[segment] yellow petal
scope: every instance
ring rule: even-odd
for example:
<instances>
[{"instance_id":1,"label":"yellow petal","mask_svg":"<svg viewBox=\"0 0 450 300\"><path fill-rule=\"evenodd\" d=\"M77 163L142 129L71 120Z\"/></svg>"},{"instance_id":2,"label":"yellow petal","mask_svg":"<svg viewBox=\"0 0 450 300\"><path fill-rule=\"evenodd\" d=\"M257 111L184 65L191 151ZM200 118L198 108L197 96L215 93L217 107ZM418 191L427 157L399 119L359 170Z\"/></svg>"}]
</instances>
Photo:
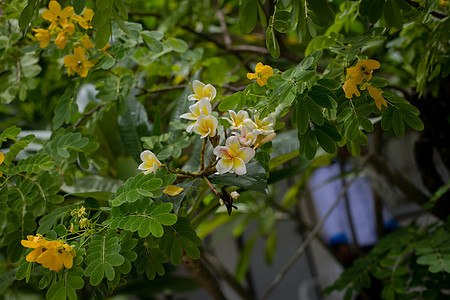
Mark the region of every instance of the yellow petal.
<instances>
[{"instance_id":1,"label":"yellow petal","mask_svg":"<svg viewBox=\"0 0 450 300\"><path fill-rule=\"evenodd\" d=\"M86 8L83 14L84 18L87 20L92 20L92 19L94 15L94 11L92 9Z\"/></svg>"},{"instance_id":2,"label":"yellow petal","mask_svg":"<svg viewBox=\"0 0 450 300\"><path fill-rule=\"evenodd\" d=\"M359 64L360 62L362 66L363 65L367 68L372 70L377 69L380 67L380 63L378 61L371 59L367 59L369 60L363 60L358 63Z\"/></svg>"},{"instance_id":3,"label":"yellow petal","mask_svg":"<svg viewBox=\"0 0 450 300\"><path fill-rule=\"evenodd\" d=\"M61 8L60 4L56 1L50 1L49 6L49 10L54 13L57 14L59 14L61 12Z\"/></svg>"},{"instance_id":4,"label":"yellow petal","mask_svg":"<svg viewBox=\"0 0 450 300\"><path fill-rule=\"evenodd\" d=\"M265 66L264 66L261 72L261 74L265 77L269 77L273 76L274 73L272 67L271 67L267 65Z\"/></svg>"},{"instance_id":5,"label":"yellow petal","mask_svg":"<svg viewBox=\"0 0 450 300\"><path fill-rule=\"evenodd\" d=\"M5 156L1 151L0 154L0 164L3 163Z\"/></svg>"},{"instance_id":6,"label":"yellow petal","mask_svg":"<svg viewBox=\"0 0 450 300\"><path fill-rule=\"evenodd\" d=\"M61 13L62 14L60 14L62 18L66 18L71 16L74 12L74 8L71 6L67 6L69 7L64 8Z\"/></svg>"},{"instance_id":7,"label":"yellow petal","mask_svg":"<svg viewBox=\"0 0 450 300\"><path fill-rule=\"evenodd\" d=\"M255 73L261 73L264 66L260 61L259 64L258 62L255 68Z\"/></svg>"},{"instance_id":8,"label":"yellow petal","mask_svg":"<svg viewBox=\"0 0 450 300\"><path fill-rule=\"evenodd\" d=\"M260 77L262 78L257 78L257 83L261 86L263 86L267 84L267 77Z\"/></svg>"},{"instance_id":9,"label":"yellow petal","mask_svg":"<svg viewBox=\"0 0 450 300\"><path fill-rule=\"evenodd\" d=\"M247 73L247 78L251 80L257 78L257 77L256 73Z\"/></svg>"},{"instance_id":10,"label":"yellow petal","mask_svg":"<svg viewBox=\"0 0 450 300\"><path fill-rule=\"evenodd\" d=\"M163 191L163 193L171 196L175 196L181 193L181 192L185 189L174 185L168 185Z\"/></svg>"}]
</instances>

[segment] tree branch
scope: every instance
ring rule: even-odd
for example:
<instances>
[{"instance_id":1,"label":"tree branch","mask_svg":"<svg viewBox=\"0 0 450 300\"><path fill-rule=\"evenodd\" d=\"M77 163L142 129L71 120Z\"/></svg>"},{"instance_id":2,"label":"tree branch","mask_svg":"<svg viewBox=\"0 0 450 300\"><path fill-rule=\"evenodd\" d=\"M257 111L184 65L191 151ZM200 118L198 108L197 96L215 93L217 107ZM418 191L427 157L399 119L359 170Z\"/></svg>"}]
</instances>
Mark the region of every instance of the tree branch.
<instances>
[{"instance_id":1,"label":"tree branch","mask_svg":"<svg viewBox=\"0 0 450 300\"><path fill-rule=\"evenodd\" d=\"M440 12L436 11L431 11L430 14L435 17L441 19L445 18L448 16ZM418 3L411 0L405 0L406 3L415 8L419 8L420 10L421 5Z\"/></svg>"}]
</instances>

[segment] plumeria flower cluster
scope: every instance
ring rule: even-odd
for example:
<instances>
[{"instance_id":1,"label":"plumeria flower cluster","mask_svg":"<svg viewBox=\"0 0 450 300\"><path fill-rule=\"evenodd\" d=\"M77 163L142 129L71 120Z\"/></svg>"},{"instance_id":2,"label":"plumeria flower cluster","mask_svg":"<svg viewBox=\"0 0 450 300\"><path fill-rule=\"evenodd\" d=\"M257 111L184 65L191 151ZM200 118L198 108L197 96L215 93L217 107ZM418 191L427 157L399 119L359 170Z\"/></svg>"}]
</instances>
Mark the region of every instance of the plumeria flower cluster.
<instances>
[{"instance_id":1,"label":"plumeria flower cluster","mask_svg":"<svg viewBox=\"0 0 450 300\"><path fill-rule=\"evenodd\" d=\"M268 142L276 136L273 129L274 121L270 118L260 119L258 114L255 115L254 120L250 119L247 111L242 110L237 113L231 110L229 112L229 118L224 118L231 124L232 135L226 139L225 146L215 146L214 153L218 159L216 168L220 175L229 172L239 175L243 175L247 172L246 165L255 155L255 149L260 145ZM216 89L210 84L205 84L195 79L191 86L193 94L188 96L188 100L198 101L189 107L190 112L182 115L179 117L191 121L186 130L188 133L193 132L199 135L203 139L208 137L212 138L218 134L218 119L212 115L212 108L211 101L216 97Z\"/></svg>"},{"instance_id":2,"label":"plumeria flower cluster","mask_svg":"<svg viewBox=\"0 0 450 300\"><path fill-rule=\"evenodd\" d=\"M342 87L345 93L345 98L351 99L355 94L358 98L360 95L357 85L360 85L360 90L368 90L370 96L375 100L375 104L379 111L383 105L387 107L387 102L382 96L383 91L377 88L372 86L369 82L372 77L373 70L380 68L380 64L378 61L371 59L359 61L355 66L347 69L346 81Z\"/></svg>"},{"instance_id":3,"label":"plumeria flower cluster","mask_svg":"<svg viewBox=\"0 0 450 300\"><path fill-rule=\"evenodd\" d=\"M68 269L72 268L73 264L73 258L76 254L72 247L60 240L55 241L51 241L47 240L41 235L37 234L37 236L28 235L26 240L22 240L21 244L25 247L34 249L26 257L26 261L31 262L35 262L39 263L44 267L50 269L48 270L59 272L64 266Z\"/></svg>"},{"instance_id":4,"label":"plumeria flower cluster","mask_svg":"<svg viewBox=\"0 0 450 300\"><path fill-rule=\"evenodd\" d=\"M85 8L82 16L76 15L72 6L68 6L64 8L55 0L51 0L47 9L42 14L42 18L50 22L49 28L43 28L33 29L36 38L40 43L40 48L46 48L54 37L54 44L60 49L65 49L69 40L73 42L74 54L64 57L64 63L69 76L77 74L81 77L86 77L90 68L94 66L97 60L89 60L89 57L86 57L85 52L94 49L94 45L89 35L89 30L92 30L91 22L94 15L93 9ZM108 43L105 48L109 47Z\"/></svg>"}]
</instances>

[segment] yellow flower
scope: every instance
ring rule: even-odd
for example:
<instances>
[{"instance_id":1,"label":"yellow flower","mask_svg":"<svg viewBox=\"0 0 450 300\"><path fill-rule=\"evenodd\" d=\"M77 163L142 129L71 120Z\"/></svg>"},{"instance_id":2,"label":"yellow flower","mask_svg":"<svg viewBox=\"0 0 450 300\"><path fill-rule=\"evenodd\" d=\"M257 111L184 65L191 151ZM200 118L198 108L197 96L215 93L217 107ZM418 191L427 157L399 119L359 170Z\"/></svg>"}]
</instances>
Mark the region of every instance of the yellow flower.
<instances>
[{"instance_id":1,"label":"yellow flower","mask_svg":"<svg viewBox=\"0 0 450 300\"><path fill-rule=\"evenodd\" d=\"M139 165L138 169L141 170L145 171L144 174L146 174L151 173L149 172L155 173L156 171L162 164L158 159L154 153L148 150L146 150L141 153L140 157L143 162Z\"/></svg>"},{"instance_id":2,"label":"yellow flower","mask_svg":"<svg viewBox=\"0 0 450 300\"><path fill-rule=\"evenodd\" d=\"M82 77L86 77L90 68L94 66L97 61L98 60L89 60L85 56L85 51L82 47L78 47L74 49L74 55L68 55L64 57L64 63L67 69L69 76L73 75L77 73Z\"/></svg>"},{"instance_id":3,"label":"yellow flower","mask_svg":"<svg viewBox=\"0 0 450 300\"><path fill-rule=\"evenodd\" d=\"M226 117L222 118L226 120L231 124L230 128L233 129L241 129L244 125L244 121L249 118L247 111L241 110L236 114L233 110L229 110L228 112L231 119L225 118Z\"/></svg>"},{"instance_id":4,"label":"yellow flower","mask_svg":"<svg viewBox=\"0 0 450 300\"><path fill-rule=\"evenodd\" d=\"M218 125L218 121L215 117L211 115L207 116L203 115L200 115L197 120L197 121L192 127L192 131L198 134L203 138L208 137L206 136L213 137L216 135Z\"/></svg>"},{"instance_id":5,"label":"yellow flower","mask_svg":"<svg viewBox=\"0 0 450 300\"><path fill-rule=\"evenodd\" d=\"M205 84L197 80L194 80L192 84L190 84L191 89L194 94L192 94L188 96L188 100L200 100L204 98L208 98L210 102L211 101L215 98L216 94L216 89L210 84Z\"/></svg>"},{"instance_id":6,"label":"yellow flower","mask_svg":"<svg viewBox=\"0 0 450 300\"><path fill-rule=\"evenodd\" d=\"M46 29L38 28L40 29L33 29L35 28L31 29L35 32L36 32L35 36L38 41L40 41L40 48L44 48L47 47L50 41L50 34L48 30Z\"/></svg>"},{"instance_id":7,"label":"yellow flower","mask_svg":"<svg viewBox=\"0 0 450 300\"><path fill-rule=\"evenodd\" d=\"M358 62L355 66L347 69L347 76L348 76L352 77L355 81L356 84L361 84L364 78L368 81L372 78L372 72L374 69L378 69L380 67L380 63L378 61L371 59L367 60L362 60Z\"/></svg>"},{"instance_id":8,"label":"yellow flower","mask_svg":"<svg viewBox=\"0 0 450 300\"><path fill-rule=\"evenodd\" d=\"M272 76L273 76L274 73L272 67L268 65L264 65L260 62L256 65L255 72L256 73L247 73L247 78L251 80L256 78L257 79L257 83L261 86L263 86L267 84L267 79Z\"/></svg>"},{"instance_id":9,"label":"yellow flower","mask_svg":"<svg viewBox=\"0 0 450 300\"><path fill-rule=\"evenodd\" d=\"M181 118L194 121L187 127L186 131L189 133L192 131L193 127L198 119L199 116L202 115L207 116L211 114L212 107L209 98L204 98L189 107L190 112L192 113L186 113L181 115L180 118Z\"/></svg>"},{"instance_id":10,"label":"yellow flower","mask_svg":"<svg viewBox=\"0 0 450 300\"><path fill-rule=\"evenodd\" d=\"M263 134L264 135L268 135L274 132L273 125L274 127L275 122L271 116L267 117L261 120L258 113L254 117L254 121L253 121L249 118L245 119L244 122L245 125L250 127L257 135Z\"/></svg>"},{"instance_id":11,"label":"yellow flower","mask_svg":"<svg viewBox=\"0 0 450 300\"><path fill-rule=\"evenodd\" d=\"M33 236L29 235L26 240L22 240L21 243L24 247L35 249L27 255L26 260L30 262L36 262L40 263L44 267L54 271L59 272L64 265L69 270L73 265L73 258L75 255L75 251L67 244L65 244L61 241L48 241L43 239L42 235Z\"/></svg>"},{"instance_id":12,"label":"yellow flower","mask_svg":"<svg viewBox=\"0 0 450 300\"><path fill-rule=\"evenodd\" d=\"M89 37L90 36L85 35L81 38L81 42L83 46L85 49L89 49L94 48L94 46Z\"/></svg>"},{"instance_id":13,"label":"yellow flower","mask_svg":"<svg viewBox=\"0 0 450 300\"><path fill-rule=\"evenodd\" d=\"M36 262L40 263L44 267L50 270L58 272L64 267L68 269L72 268L73 264L73 258L75 255L75 251L67 244L65 244L61 241L53 241L47 243L53 243L51 248L49 248L42 253L38 258L37 256Z\"/></svg>"},{"instance_id":14,"label":"yellow flower","mask_svg":"<svg viewBox=\"0 0 450 300\"><path fill-rule=\"evenodd\" d=\"M94 15L94 11L92 9L86 8L83 13L83 17L76 15L72 16L72 19L78 22L79 25L83 28L87 30L92 28L91 21Z\"/></svg>"},{"instance_id":15,"label":"yellow flower","mask_svg":"<svg viewBox=\"0 0 450 300\"><path fill-rule=\"evenodd\" d=\"M253 158L255 154L255 150L249 147L242 147L237 137L235 136L230 136L226 141L226 146L216 146L214 149L214 154L220 159L217 164L217 170L219 174L223 174L227 172L233 172L238 175L242 175L247 172L245 164L249 162Z\"/></svg>"},{"instance_id":16,"label":"yellow flower","mask_svg":"<svg viewBox=\"0 0 450 300\"><path fill-rule=\"evenodd\" d=\"M63 30L59 31L56 38L55 43L60 49L64 49L67 43L69 35L73 34L75 30L75 27L73 23L65 23L67 24L63 25Z\"/></svg>"},{"instance_id":17,"label":"yellow flower","mask_svg":"<svg viewBox=\"0 0 450 300\"><path fill-rule=\"evenodd\" d=\"M357 88L355 80L351 77L347 76L347 79L342 87L345 93L345 97L349 99L351 99L355 94L358 98L360 95L360 93L358 89Z\"/></svg>"},{"instance_id":18,"label":"yellow flower","mask_svg":"<svg viewBox=\"0 0 450 300\"><path fill-rule=\"evenodd\" d=\"M381 94L383 93L382 91L369 85L368 84L367 89L371 97L375 100L375 104L379 111L380 109L380 112L383 104L386 108L387 107L387 103L385 99L383 98Z\"/></svg>"},{"instance_id":19,"label":"yellow flower","mask_svg":"<svg viewBox=\"0 0 450 300\"><path fill-rule=\"evenodd\" d=\"M181 193L184 189L184 188L179 187L175 185L168 185L163 191L163 193L171 196L175 196Z\"/></svg>"},{"instance_id":20,"label":"yellow flower","mask_svg":"<svg viewBox=\"0 0 450 300\"><path fill-rule=\"evenodd\" d=\"M60 4L56 1L52 0L49 4L49 9L43 12L42 15L43 18L51 22L51 24L49 28L51 29L56 26L59 25L63 26L67 24L67 18L71 16L74 12L74 8L71 6L65 7L67 8L61 9L61 8Z\"/></svg>"},{"instance_id":21,"label":"yellow flower","mask_svg":"<svg viewBox=\"0 0 450 300\"><path fill-rule=\"evenodd\" d=\"M2 164L5 158L5 156L1 151L0 153L0 164ZM2 172L0 170L0 176L2 176Z\"/></svg>"}]
</instances>

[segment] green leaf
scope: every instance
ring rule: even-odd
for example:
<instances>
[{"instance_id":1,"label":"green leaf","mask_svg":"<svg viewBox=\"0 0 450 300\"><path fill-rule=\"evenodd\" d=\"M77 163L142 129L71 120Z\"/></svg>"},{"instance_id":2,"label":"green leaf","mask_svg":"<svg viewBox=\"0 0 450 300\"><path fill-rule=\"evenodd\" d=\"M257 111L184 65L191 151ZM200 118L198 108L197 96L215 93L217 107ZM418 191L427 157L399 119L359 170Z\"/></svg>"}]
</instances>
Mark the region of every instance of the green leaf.
<instances>
[{"instance_id":1,"label":"green leaf","mask_svg":"<svg viewBox=\"0 0 450 300\"><path fill-rule=\"evenodd\" d=\"M117 13L115 9L112 9L111 12L112 17L113 17L118 25L122 30L124 33L129 34L130 34L130 32L123 18ZM117 0L120 1L122 0Z\"/></svg>"},{"instance_id":2,"label":"green leaf","mask_svg":"<svg viewBox=\"0 0 450 300\"><path fill-rule=\"evenodd\" d=\"M270 53L273 58L278 58L280 55L280 48L274 32L273 27L269 25L269 26L266 30L266 37L265 35L266 46L268 49Z\"/></svg>"},{"instance_id":3,"label":"green leaf","mask_svg":"<svg viewBox=\"0 0 450 300\"><path fill-rule=\"evenodd\" d=\"M257 16L258 9L257 4L257 0L243 0L243 1L239 9L239 15L238 22L239 28L242 33L247 34L251 32L254 28L256 25L258 14Z\"/></svg>"},{"instance_id":4,"label":"green leaf","mask_svg":"<svg viewBox=\"0 0 450 300\"><path fill-rule=\"evenodd\" d=\"M58 281L54 283L53 283L51 287L48 290L46 294L46 299L51 300L57 300L66 299L66 288L64 284L64 281Z\"/></svg>"},{"instance_id":5,"label":"green leaf","mask_svg":"<svg viewBox=\"0 0 450 300\"><path fill-rule=\"evenodd\" d=\"M22 31L24 31L26 27L30 24L34 11L34 9L36 5L37 0L28 0L28 4L27 5L23 10L20 15L19 20L19 26Z\"/></svg>"},{"instance_id":6,"label":"green leaf","mask_svg":"<svg viewBox=\"0 0 450 300\"><path fill-rule=\"evenodd\" d=\"M314 131L315 134L318 142L321 147L327 152L332 154L336 152L336 143L324 132L318 128L317 127Z\"/></svg>"},{"instance_id":7,"label":"green leaf","mask_svg":"<svg viewBox=\"0 0 450 300\"><path fill-rule=\"evenodd\" d=\"M147 237L150 233L151 229L150 230L151 223L151 219L147 218L146 218L144 222L143 221L138 231L138 235L142 238L143 238Z\"/></svg>"},{"instance_id":8,"label":"green leaf","mask_svg":"<svg viewBox=\"0 0 450 300\"><path fill-rule=\"evenodd\" d=\"M308 131L300 142L302 144L303 141L305 151L304 153L306 158L309 160L312 160L315 156L317 149L317 142L315 134L312 131Z\"/></svg>"},{"instance_id":9,"label":"green leaf","mask_svg":"<svg viewBox=\"0 0 450 300\"><path fill-rule=\"evenodd\" d=\"M224 98L220 103L218 107L219 110L222 111L226 111L234 109L236 107L240 97L242 96L242 92L236 92L231 95Z\"/></svg>"},{"instance_id":10,"label":"green leaf","mask_svg":"<svg viewBox=\"0 0 450 300\"><path fill-rule=\"evenodd\" d=\"M393 112L392 123L392 127L395 135L399 137L403 136L405 132L405 127L403 119L403 116L400 110L396 110Z\"/></svg>"},{"instance_id":11,"label":"green leaf","mask_svg":"<svg viewBox=\"0 0 450 300\"><path fill-rule=\"evenodd\" d=\"M163 51L163 45L160 41L149 35L144 33L142 33L142 37L145 44L151 51L155 53L159 53Z\"/></svg>"},{"instance_id":12,"label":"green leaf","mask_svg":"<svg viewBox=\"0 0 450 300\"><path fill-rule=\"evenodd\" d=\"M372 132L374 129L374 127L371 121L367 118L363 117L359 117L358 120L360 125L364 130L368 132Z\"/></svg>"},{"instance_id":13,"label":"green leaf","mask_svg":"<svg viewBox=\"0 0 450 300\"><path fill-rule=\"evenodd\" d=\"M114 0L114 3L121 16L124 20L128 20L128 15L127 10L125 4L123 0Z\"/></svg>"},{"instance_id":14,"label":"green leaf","mask_svg":"<svg viewBox=\"0 0 450 300\"><path fill-rule=\"evenodd\" d=\"M424 130L424 124L420 118L416 115L406 110L401 110L401 113L404 120L410 127L416 130L420 131Z\"/></svg>"},{"instance_id":15,"label":"green leaf","mask_svg":"<svg viewBox=\"0 0 450 300\"><path fill-rule=\"evenodd\" d=\"M361 0L359 8L359 12L361 16L367 17L370 23L374 24L375 23L380 19L383 12L383 8L385 3L385 0Z\"/></svg>"},{"instance_id":16,"label":"green leaf","mask_svg":"<svg viewBox=\"0 0 450 300\"><path fill-rule=\"evenodd\" d=\"M403 25L402 14L399 7L398 6L393 0L386 0L383 11L384 20L389 27L393 27L399 29L401 29L402 25Z\"/></svg>"},{"instance_id":17,"label":"green leaf","mask_svg":"<svg viewBox=\"0 0 450 300\"><path fill-rule=\"evenodd\" d=\"M9 139L15 141L16 141L16 136L20 135L21 129L15 126L12 126L7 128L0 134L0 146L1 146L3 142L7 141L7 139Z\"/></svg>"},{"instance_id":18,"label":"green leaf","mask_svg":"<svg viewBox=\"0 0 450 300\"><path fill-rule=\"evenodd\" d=\"M335 96L332 91L325 87L317 85L314 85L308 93L308 96L315 102L319 105L326 108L337 108L337 102L334 100Z\"/></svg>"},{"instance_id":19,"label":"green leaf","mask_svg":"<svg viewBox=\"0 0 450 300\"><path fill-rule=\"evenodd\" d=\"M106 21L103 25L99 26L95 35L95 40L94 38L95 44L95 48L100 49L106 46L111 37L112 31L110 17L108 14L108 17ZM94 18L97 14L97 12L94 16Z\"/></svg>"},{"instance_id":20,"label":"green leaf","mask_svg":"<svg viewBox=\"0 0 450 300\"><path fill-rule=\"evenodd\" d=\"M308 113L311 119L314 123L318 125L322 125L324 122L324 117L322 111L318 105L307 96L306 96L303 101L303 107Z\"/></svg>"},{"instance_id":21,"label":"green leaf","mask_svg":"<svg viewBox=\"0 0 450 300\"><path fill-rule=\"evenodd\" d=\"M81 14L84 8L87 1L88 0L72 0L71 2L74 9L75 13L79 15Z\"/></svg>"},{"instance_id":22,"label":"green leaf","mask_svg":"<svg viewBox=\"0 0 450 300\"><path fill-rule=\"evenodd\" d=\"M255 190L264 193L268 193L267 186L266 173L264 169L260 163L256 162L251 162L246 165L247 173L243 175L236 176L236 174L212 175L208 177L211 182L217 184L227 186L234 186L249 190Z\"/></svg>"},{"instance_id":23,"label":"green leaf","mask_svg":"<svg viewBox=\"0 0 450 300\"><path fill-rule=\"evenodd\" d=\"M158 238L162 237L164 233L164 230L161 224L157 220L153 219L151 219L150 222L150 230L153 236L157 237Z\"/></svg>"},{"instance_id":24,"label":"green leaf","mask_svg":"<svg viewBox=\"0 0 450 300\"><path fill-rule=\"evenodd\" d=\"M386 131L392 128L392 122L393 114L395 109L391 106L388 106L388 107L384 112L382 117L381 124L382 129Z\"/></svg>"},{"instance_id":25,"label":"green leaf","mask_svg":"<svg viewBox=\"0 0 450 300\"><path fill-rule=\"evenodd\" d=\"M188 49L188 44L183 40L171 37L167 39L167 43L170 48L177 52L182 53L186 52Z\"/></svg>"},{"instance_id":26,"label":"green leaf","mask_svg":"<svg viewBox=\"0 0 450 300\"><path fill-rule=\"evenodd\" d=\"M307 2L308 4L308 8L312 9L315 13L316 16L322 23L327 24L331 24L334 20L334 15L332 10L331 9L327 0L316 0Z\"/></svg>"}]
</instances>

